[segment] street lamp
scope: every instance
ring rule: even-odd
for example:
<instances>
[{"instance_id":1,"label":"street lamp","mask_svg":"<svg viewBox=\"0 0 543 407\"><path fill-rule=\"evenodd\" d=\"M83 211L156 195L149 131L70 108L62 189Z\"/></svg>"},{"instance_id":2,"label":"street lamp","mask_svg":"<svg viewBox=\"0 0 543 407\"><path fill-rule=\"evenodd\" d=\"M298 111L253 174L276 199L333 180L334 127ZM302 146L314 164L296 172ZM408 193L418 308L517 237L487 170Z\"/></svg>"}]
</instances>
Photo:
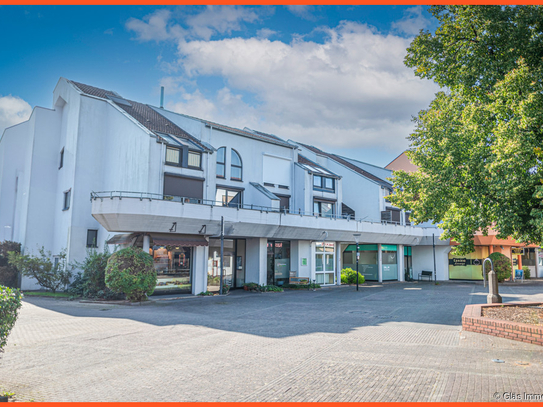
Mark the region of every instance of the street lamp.
<instances>
[{"instance_id":1,"label":"street lamp","mask_svg":"<svg viewBox=\"0 0 543 407\"><path fill-rule=\"evenodd\" d=\"M359 233L355 233L357 234L353 234L356 244L356 285L357 283L356 289L358 292L359 288L359 241L361 234Z\"/></svg>"}]
</instances>

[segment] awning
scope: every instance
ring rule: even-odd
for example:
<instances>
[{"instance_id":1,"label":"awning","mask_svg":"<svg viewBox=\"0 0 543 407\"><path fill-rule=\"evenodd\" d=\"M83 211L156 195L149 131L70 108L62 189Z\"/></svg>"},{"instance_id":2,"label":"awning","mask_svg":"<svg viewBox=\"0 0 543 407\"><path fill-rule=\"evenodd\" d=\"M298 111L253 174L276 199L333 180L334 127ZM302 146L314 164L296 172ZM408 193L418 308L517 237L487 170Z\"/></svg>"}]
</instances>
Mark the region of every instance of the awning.
<instances>
[{"instance_id":1,"label":"awning","mask_svg":"<svg viewBox=\"0 0 543 407\"><path fill-rule=\"evenodd\" d=\"M189 235L159 235L151 233L150 235L154 245L167 246L186 247L205 246L210 245L204 236L194 235L195 236Z\"/></svg>"},{"instance_id":2,"label":"awning","mask_svg":"<svg viewBox=\"0 0 543 407\"><path fill-rule=\"evenodd\" d=\"M126 244L130 244L136 236L136 234L132 233L130 234L119 234L114 236L105 243L110 244L115 244L119 245Z\"/></svg>"}]
</instances>

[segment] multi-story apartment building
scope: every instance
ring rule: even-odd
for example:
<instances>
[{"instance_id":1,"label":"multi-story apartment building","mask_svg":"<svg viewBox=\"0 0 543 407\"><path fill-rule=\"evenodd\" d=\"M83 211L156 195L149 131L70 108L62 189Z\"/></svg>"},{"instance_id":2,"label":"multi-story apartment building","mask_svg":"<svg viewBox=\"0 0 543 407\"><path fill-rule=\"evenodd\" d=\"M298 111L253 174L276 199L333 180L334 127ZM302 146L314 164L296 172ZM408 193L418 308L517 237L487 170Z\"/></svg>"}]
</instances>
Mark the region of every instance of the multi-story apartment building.
<instances>
[{"instance_id":1,"label":"multi-story apartment building","mask_svg":"<svg viewBox=\"0 0 543 407\"><path fill-rule=\"evenodd\" d=\"M0 141L0 237L21 242L26 252L34 252L42 246L56 254L66 248L69 261L84 259L87 249L110 244L138 246L153 256L158 275L157 292L184 291L194 293L217 289L220 272L220 250L221 219L224 223L223 273L225 283L237 288L248 282L283 285L292 276L305 277L325 285L340 284L340 270L346 266L354 267L357 240L360 253L359 269L370 281L404 280L407 275L416 278L420 270L434 270L432 240L435 235L435 261L438 280L447 279L449 242L439 240L440 229L413 226L406 215L384 200L391 191L388 170L325 152L317 148L247 128L238 129L125 99L116 93L61 78L53 91L53 109L36 107L28 121L6 129ZM23 279L22 289L36 288L35 281Z\"/></svg>"}]
</instances>

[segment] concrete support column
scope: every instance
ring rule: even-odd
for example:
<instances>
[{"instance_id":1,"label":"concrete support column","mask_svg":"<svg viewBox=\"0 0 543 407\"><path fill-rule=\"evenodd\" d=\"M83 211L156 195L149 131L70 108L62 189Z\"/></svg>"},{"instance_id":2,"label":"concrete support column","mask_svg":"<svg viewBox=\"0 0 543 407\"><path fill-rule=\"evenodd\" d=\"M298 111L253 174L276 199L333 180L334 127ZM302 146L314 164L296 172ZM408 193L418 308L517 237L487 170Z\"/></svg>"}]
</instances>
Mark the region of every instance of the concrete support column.
<instances>
[{"instance_id":1,"label":"concrete support column","mask_svg":"<svg viewBox=\"0 0 543 407\"><path fill-rule=\"evenodd\" d=\"M150 245L150 236L146 234L146 235L143 236L143 250L145 253L149 253Z\"/></svg>"},{"instance_id":2,"label":"concrete support column","mask_svg":"<svg viewBox=\"0 0 543 407\"><path fill-rule=\"evenodd\" d=\"M382 258L382 245L380 244L378 244L378 281L381 282L383 281Z\"/></svg>"},{"instance_id":3,"label":"concrete support column","mask_svg":"<svg viewBox=\"0 0 543 407\"><path fill-rule=\"evenodd\" d=\"M247 283L251 282L259 284L267 284L267 238L251 238L246 240L246 281Z\"/></svg>"},{"instance_id":4,"label":"concrete support column","mask_svg":"<svg viewBox=\"0 0 543 407\"><path fill-rule=\"evenodd\" d=\"M192 294L195 295L207 291L207 273L209 250L209 246L199 246L193 248L192 260L193 264L192 279Z\"/></svg>"},{"instance_id":5,"label":"concrete support column","mask_svg":"<svg viewBox=\"0 0 543 407\"><path fill-rule=\"evenodd\" d=\"M397 245L397 257L398 277L398 281L402 281L401 282L405 281L404 266L404 245Z\"/></svg>"}]
</instances>

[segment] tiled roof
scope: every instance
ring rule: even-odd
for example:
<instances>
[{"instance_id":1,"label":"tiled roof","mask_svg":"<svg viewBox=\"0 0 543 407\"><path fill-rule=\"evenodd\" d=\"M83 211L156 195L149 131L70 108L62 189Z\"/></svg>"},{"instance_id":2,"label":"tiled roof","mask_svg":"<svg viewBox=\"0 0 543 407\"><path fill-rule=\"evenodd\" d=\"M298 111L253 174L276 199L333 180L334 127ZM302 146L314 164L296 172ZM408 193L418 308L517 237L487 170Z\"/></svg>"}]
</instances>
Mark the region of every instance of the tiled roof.
<instances>
[{"instance_id":1,"label":"tiled roof","mask_svg":"<svg viewBox=\"0 0 543 407\"><path fill-rule=\"evenodd\" d=\"M282 139L277 136L259 131L247 128L243 129L246 130L247 130L261 137L267 138L273 140L278 141L282 143L288 144L289 146L293 147L291 144L286 142Z\"/></svg>"},{"instance_id":2,"label":"tiled roof","mask_svg":"<svg viewBox=\"0 0 543 407\"><path fill-rule=\"evenodd\" d=\"M313 146L307 145L302 143L298 143L303 146L309 150L317 154L325 156L339 163L363 176L367 178L377 182L380 184L389 188L392 188L392 186L389 182L382 179L368 172L353 164L339 156L335 155L336 154L327 153Z\"/></svg>"},{"instance_id":3,"label":"tiled roof","mask_svg":"<svg viewBox=\"0 0 543 407\"><path fill-rule=\"evenodd\" d=\"M127 100L128 104L120 103L110 98L122 98L115 92L106 90L75 82L69 81L84 93L101 98L110 100L145 127L153 133L159 132L169 134L184 139L192 141L206 151L211 151L208 147L203 144L195 137L191 135L163 116L148 106L138 102Z\"/></svg>"}]
</instances>

